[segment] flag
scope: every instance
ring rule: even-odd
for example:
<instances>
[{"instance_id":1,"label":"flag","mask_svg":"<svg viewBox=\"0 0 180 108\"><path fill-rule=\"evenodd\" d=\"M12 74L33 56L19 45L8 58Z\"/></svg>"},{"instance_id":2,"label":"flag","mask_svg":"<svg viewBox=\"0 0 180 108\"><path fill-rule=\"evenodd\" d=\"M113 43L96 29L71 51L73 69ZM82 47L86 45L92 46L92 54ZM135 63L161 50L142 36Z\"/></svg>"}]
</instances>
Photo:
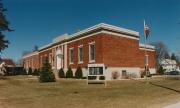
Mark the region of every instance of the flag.
<instances>
[{"instance_id":1,"label":"flag","mask_svg":"<svg viewBox=\"0 0 180 108\"><path fill-rule=\"evenodd\" d=\"M144 32L146 39L147 39L150 32L150 28L148 26L145 22L144 20Z\"/></svg>"}]
</instances>

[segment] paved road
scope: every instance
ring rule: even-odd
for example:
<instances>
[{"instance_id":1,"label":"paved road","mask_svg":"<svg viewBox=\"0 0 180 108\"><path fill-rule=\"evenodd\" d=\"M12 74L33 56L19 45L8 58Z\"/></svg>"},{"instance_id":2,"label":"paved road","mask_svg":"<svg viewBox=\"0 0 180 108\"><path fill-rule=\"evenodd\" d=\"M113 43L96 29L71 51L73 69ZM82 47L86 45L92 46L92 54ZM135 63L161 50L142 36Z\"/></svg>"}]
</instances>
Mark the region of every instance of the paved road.
<instances>
[{"instance_id":1,"label":"paved road","mask_svg":"<svg viewBox=\"0 0 180 108\"><path fill-rule=\"evenodd\" d=\"M180 108L180 102L175 104L174 104L164 107L165 108Z\"/></svg>"}]
</instances>

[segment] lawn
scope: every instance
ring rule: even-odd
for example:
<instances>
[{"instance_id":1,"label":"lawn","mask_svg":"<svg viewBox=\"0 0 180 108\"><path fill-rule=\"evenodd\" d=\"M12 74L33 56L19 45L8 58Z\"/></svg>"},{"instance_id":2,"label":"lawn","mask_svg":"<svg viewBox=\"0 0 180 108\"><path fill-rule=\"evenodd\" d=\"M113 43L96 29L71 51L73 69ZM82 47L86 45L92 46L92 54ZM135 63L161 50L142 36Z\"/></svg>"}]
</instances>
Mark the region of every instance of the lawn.
<instances>
[{"instance_id":1,"label":"lawn","mask_svg":"<svg viewBox=\"0 0 180 108\"><path fill-rule=\"evenodd\" d=\"M87 85L85 80L65 79L61 79L54 83L39 83L37 77L23 76L14 76L12 77L8 77L4 80L0 80L0 108L160 108L167 105L180 101L180 95L178 92L149 84L144 80L137 81L133 80L117 81L107 81L107 88L102 84L95 84ZM180 80L172 79L154 78L156 79L151 79L151 82L156 84L161 85L175 89L180 91Z\"/></svg>"}]
</instances>

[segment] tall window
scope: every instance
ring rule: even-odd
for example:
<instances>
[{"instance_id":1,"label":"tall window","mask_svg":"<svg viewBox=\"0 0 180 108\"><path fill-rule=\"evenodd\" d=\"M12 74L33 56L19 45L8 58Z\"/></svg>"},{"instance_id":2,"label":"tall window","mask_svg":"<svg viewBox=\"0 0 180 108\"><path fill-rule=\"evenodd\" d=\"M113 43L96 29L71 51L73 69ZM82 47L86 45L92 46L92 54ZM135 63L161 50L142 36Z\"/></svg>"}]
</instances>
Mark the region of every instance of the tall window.
<instances>
[{"instance_id":1,"label":"tall window","mask_svg":"<svg viewBox=\"0 0 180 108\"><path fill-rule=\"evenodd\" d=\"M69 50L69 63L72 64L73 64L74 60L74 50L75 49L71 48Z\"/></svg>"},{"instance_id":2,"label":"tall window","mask_svg":"<svg viewBox=\"0 0 180 108\"><path fill-rule=\"evenodd\" d=\"M42 64L43 60L41 55L40 58L40 63L42 68L43 62Z\"/></svg>"},{"instance_id":3,"label":"tall window","mask_svg":"<svg viewBox=\"0 0 180 108\"><path fill-rule=\"evenodd\" d=\"M42 67L44 63L46 58L45 56L41 56L41 65Z\"/></svg>"},{"instance_id":4,"label":"tall window","mask_svg":"<svg viewBox=\"0 0 180 108\"><path fill-rule=\"evenodd\" d=\"M50 53L49 56L49 62L52 66L52 53Z\"/></svg>"},{"instance_id":5,"label":"tall window","mask_svg":"<svg viewBox=\"0 0 180 108\"><path fill-rule=\"evenodd\" d=\"M31 67L34 68L34 58L32 58L32 60L31 63L32 61Z\"/></svg>"},{"instance_id":6,"label":"tall window","mask_svg":"<svg viewBox=\"0 0 180 108\"><path fill-rule=\"evenodd\" d=\"M56 66L55 65L55 59L56 55L55 57L56 53L55 55L55 49L53 49L52 52L52 67Z\"/></svg>"},{"instance_id":7,"label":"tall window","mask_svg":"<svg viewBox=\"0 0 180 108\"><path fill-rule=\"evenodd\" d=\"M95 42L93 42L89 44L89 62L95 62Z\"/></svg>"},{"instance_id":8,"label":"tall window","mask_svg":"<svg viewBox=\"0 0 180 108\"><path fill-rule=\"evenodd\" d=\"M78 61L79 63L83 63L83 45L80 45L78 48Z\"/></svg>"}]
</instances>

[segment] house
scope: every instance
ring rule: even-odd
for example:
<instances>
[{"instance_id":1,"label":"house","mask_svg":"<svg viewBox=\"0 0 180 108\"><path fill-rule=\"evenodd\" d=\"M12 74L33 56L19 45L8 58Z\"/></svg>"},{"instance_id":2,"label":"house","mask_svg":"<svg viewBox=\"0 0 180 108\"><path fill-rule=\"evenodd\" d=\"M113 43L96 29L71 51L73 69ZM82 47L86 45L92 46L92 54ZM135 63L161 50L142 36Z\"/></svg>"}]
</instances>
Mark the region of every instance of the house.
<instances>
[{"instance_id":1,"label":"house","mask_svg":"<svg viewBox=\"0 0 180 108\"><path fill-rule=\"evenodd\" d=\"M42 47L37 51L26 55L22 57L23 61L23 65L27 70L30 66L33 69L37 68L41 68L45 59L48 58L51 66L57 76L57 71L62 67L66 73L68 67L72 67L74 73L78 66L82 66L81 67L83 71L83 76L87 76L87 74L96 75L102 75L106 76L106 79L111 80L113 72L119 73L119 78L123 78L123 75L127 75L132 74L137 77L139 77L143 69L144 71L144 53L147 49L148 59L148 66L151 74L156 73L155 66L155 50L154 46L141 44L139 42L140 39L139 32L107 24L101 23L96 25L78 32L70 35L66 34L57 37L50 43Z\"/></svg>"},{"instance_id":2,"label":"house","mask_svg":"<svg viewBox=\"0 0 180 108\"><path fill-rule=\"evenodd\" d=\"M179 69L175 60L167 59L163 59L160 63L163 68L164 70L165 68L165 72L169 72L174 70L178 70Z\"/></svg>"},{"instance_id":3,"label":"house","mask_svg":"<svg viewBox=\"0 0 180 108\"><path fill-rule=\"evenodd\" d=\"M6 58L0 60L5 63L6 67L15 67L16 66L12 59Z\"/></svg>"},{"instance_id":4,"label":"house","mask_svg":"<svg viewBox=\"0 0 180 108\"><path fill-rule=\"evenodd\" d=\"M4 70L3 71L5 75L13 74L15 67L16 66L12 59L6 58L2 59L0 59L0 70Z\"/></svg>"}]
</instances>

